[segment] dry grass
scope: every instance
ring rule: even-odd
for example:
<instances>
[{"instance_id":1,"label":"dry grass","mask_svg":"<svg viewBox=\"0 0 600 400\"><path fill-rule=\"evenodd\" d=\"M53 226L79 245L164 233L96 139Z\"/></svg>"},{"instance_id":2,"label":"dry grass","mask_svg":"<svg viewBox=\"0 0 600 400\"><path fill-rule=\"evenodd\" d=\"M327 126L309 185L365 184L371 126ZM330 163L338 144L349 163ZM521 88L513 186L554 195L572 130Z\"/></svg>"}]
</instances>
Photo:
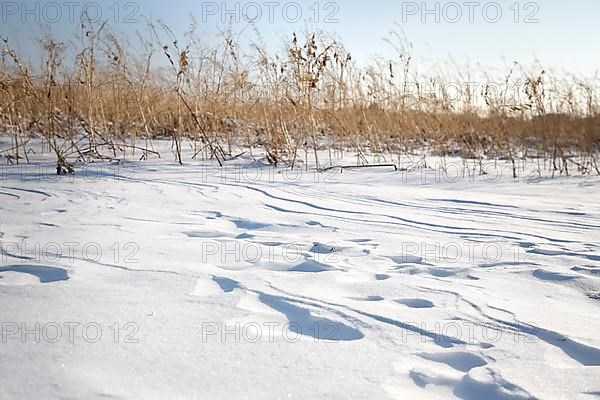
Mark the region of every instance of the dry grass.
<instances>
[{"instance_id":1,"label":"dry grass","mask_svg":"<svg viewBox=\"0 0 600 400\"><path fill-rule=\"evenodd\" d=\"M473 86L469 71L458 68L456 73L418 74L413 70L410 45L397 34L390 41L398 53L395 60L373 60L366 68L359 65L342 45L321 32L291 37L286 52L267 54L259 40L244 51L230 30L222 32L219 46L202 45L193 31L188 33L184 44L178 43L170 29L162 24L149 26L151 40L140 39L135 51L129 51L107 25L96 26L84 21L75 65L65 65L66 46L47 37L40 42L45 53L43 68L34 75L31 67L24 65L8 41L2 38L3 62L0 71L0 131L12 138L12 147L0 151L9 163L28 162L28 143L32 137L42 137L45 150L56 153L59 173L73 172L72 163L133 156L143 159L160 156L153 147L153 140L170 138L178 162L182 163L182 146L192 146L195 157L212 158L222 164L245 148L265 149L268 163L296 167L301 163L300 154L311 155L318 168L331 164L337 150L355 150L359 164L367 162L366 154L378 154L383 162L408 154L447 156L458 155L468 160L505 159L513 161L526 158L542 160L553 173L568 174L574 171L600 174L596 158L600 145L600 117L598 103L598 78L554 77L539 67L526 69L516 64L497 84L490 77ZM319 160L317 150L329 149L329 160Z\"/></svg>"}]
</instances>

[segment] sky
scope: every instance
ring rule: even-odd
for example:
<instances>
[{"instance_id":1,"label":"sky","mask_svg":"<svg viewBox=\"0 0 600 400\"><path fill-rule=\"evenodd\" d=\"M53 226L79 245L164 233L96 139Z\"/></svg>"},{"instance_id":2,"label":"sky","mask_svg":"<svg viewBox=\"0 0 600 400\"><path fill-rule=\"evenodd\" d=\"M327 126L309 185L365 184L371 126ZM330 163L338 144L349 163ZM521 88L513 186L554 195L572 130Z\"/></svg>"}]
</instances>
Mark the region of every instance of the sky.
<instances>
[{"instance_id":1,"label":"sky","mask_svg":"<svg viewBox=\"0 0 600 400\"><path fill-rule=\"evenodd\" d=\"M409 1L373 0L369 3L356 0L334 1L325 0L293 1L248 1L148 0L142 1L116 0L88 2L62 0L52 1L2 1L0 5L0 35L9 38L11 44L21 53L33 60L40 53L36 39L42 29L50 29L57 40L67 41L77 32L80 12L85 8L90 16L99 21L108 21L114 30L133 37L136 31L146 31L146 20L164 20L179 36L190 28L192 14L198 23L198 31L209 41L230 22L243 39L255 39L254 26L261 32L262 39L270 50L277 50L283 41L294 32L316 29L328 31L339 37L358 62L365 62L375 54L388 58L394 57L394 50L384 40L393 31L401 32L413 46L413 57L424 65L437 65L452 59L458 64L502 69L516 61L526 64L537 60L547 69L591 76L600 68L600 24L596 21L600 15L600 3L596 0L576 0L572 1L548 0L537 2L509 0L489 1Z\"/></svg>"}]
</instances>

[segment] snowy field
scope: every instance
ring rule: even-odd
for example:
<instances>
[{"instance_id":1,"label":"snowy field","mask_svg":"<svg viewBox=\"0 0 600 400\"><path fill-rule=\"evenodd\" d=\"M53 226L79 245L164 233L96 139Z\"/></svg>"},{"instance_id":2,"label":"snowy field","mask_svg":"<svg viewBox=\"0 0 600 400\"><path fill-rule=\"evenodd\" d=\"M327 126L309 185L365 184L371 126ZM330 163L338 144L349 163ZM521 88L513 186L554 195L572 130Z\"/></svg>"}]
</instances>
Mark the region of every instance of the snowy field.
<instances>
[{"instance_id":1,"label":"snowy field","mask_svg":"<svg viewBox=\"0 0 600 400\"><path fill-rule=\"evenodd\" d=\"M439 168L334 170L319 174L266 167L246 155L229 163L223 172L208 162L194 161L180 167L168 159L78 166L77 175L57 177L50 157L33 156L32 165L0 167L0 291L2 334L0 346L0 399L168 399L586 399L600 397L600 178L578 176L534 180L531 170L515 182L507 165L494 166L501 171L482 176L459 172L459 161L445 175ZM352 165L352 156L339 163Z\"/></svg>"}]
</instances>

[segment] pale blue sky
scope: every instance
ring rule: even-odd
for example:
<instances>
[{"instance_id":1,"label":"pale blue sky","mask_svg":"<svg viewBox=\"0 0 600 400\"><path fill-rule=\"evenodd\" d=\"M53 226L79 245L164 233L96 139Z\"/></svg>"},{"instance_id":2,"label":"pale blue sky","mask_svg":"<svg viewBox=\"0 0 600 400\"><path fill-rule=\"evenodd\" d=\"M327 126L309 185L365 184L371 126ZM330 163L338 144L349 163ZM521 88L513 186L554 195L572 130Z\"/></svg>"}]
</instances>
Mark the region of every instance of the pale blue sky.
<instances>
[{"instance_id":1,"label":"pale blue sky","mask_svg":"<svg viewBox=\"0 0 600 400\"><path fill-rule=\"evenodd\" d=\"M103 19L109 20L115 29L129 34L145 29L144 17L162 19L178 33L183 33L190 25L190 13L198 19L200 31L208 38L212 37L228 18L225 7L241 20L234 27L248 37L254 36L243 16L244 8L254 18L258 6L263 15L256 24L268 46L275 50L285 35L301 31L307 26L320 28L338 35L358 61L363 61L373 52L390 58L392 51L382 39L399 26L404 30L409 41L414 44L414 56L426 64L448 59L450 54L460 64L467 63L502 68L505 62L519 61L527 64L537 58L548 68L592 75L600 67L600 25L596 22L600 14L600 3L596 0L578 0L567 2L556 0L546 0L539 2L500 0L495 3L484 1L470 7L463 1L423 1L411 2L374 0L370 3L356 0L337 1L271 1L240 2L228 1L204 2L196 0L148 0L135 2L110 0L95 2L90 9L90 15L100 9ZM63 1L1 1L0 34L9 38L14 45L29 56L35 56L33 40L39 30L36 19L50 27L58 39L64 40L77 30L77 22L70 23L70 12L78 19L78 14L87 2ZM295 22L298 9L300 5L301 17ZM497 17L496 9L501 9L502 17ZM424 15L425 7L433 13ZM320 21L314 21L317 14Z\"/></svg>"}]
</instances>

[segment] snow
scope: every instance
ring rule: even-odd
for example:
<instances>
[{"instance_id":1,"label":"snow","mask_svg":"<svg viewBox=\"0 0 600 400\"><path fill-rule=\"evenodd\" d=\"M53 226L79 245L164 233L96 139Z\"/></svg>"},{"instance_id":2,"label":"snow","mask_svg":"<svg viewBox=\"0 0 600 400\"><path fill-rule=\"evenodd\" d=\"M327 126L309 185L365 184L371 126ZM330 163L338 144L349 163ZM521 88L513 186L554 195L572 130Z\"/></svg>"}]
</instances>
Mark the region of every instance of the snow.
<instances>
[{"instance_id":1,"label":"snow","mask_svg":"<svg viewBox=\"0 0 600 400\"><path fill-rule=\"evenodd\" d=\"M169 159L78 166L76 176L55 176L50 156L37 155L28 166L2 166L0 178L0 291L2 334L0 346L0 398L222 399L346 398L575 399L595 398L600 392L600 178L591 176L513 178L510 165L499 178L467 174L459 179L439 179L438 170L378 168L319 173L267 167L246 156L230 162L223 172L208 161L191 161L180 167Z\"/></svg>"}]
</instances>

